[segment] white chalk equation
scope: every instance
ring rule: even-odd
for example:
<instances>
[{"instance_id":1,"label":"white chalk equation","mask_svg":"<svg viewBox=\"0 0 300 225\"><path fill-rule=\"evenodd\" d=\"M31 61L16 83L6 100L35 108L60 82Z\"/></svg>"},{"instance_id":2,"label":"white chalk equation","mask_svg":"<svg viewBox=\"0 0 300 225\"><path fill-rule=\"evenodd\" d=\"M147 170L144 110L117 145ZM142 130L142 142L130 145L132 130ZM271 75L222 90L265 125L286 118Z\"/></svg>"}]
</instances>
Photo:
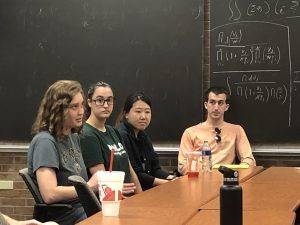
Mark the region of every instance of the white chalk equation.
<instances>
[{"instance_id":1,"label":"white chalk equation","mask_svg":"<svg viewBox=\"0 0 300 225\"><path fill-rule=\"evenodd\" d=\"M224 63L231 62L240 63L244 65L246 64L250 65L257 64L259 65L264 64L279 64L280 60L280 50L279 46L269 43L255 43L248 45L238 45L241 41L242 37L242 33L241 29L237 30L233 30L228 34L225 32L220 32L218 36L218 40L216 45L217 51L217 61L219 65L223 65Z\"/></svg>"},{"instance_id":2,"label":"white chalk equation","mask_svg":"<svg viewBox=\"0 0 300 225\"><path fill-rule=\"evenodd\" d=\"M291 74L289 27L281 24L263 21L240 21L222 25L212 29L211 53L212 75L212 83L226 82L228 88L232 96L242 102L260 105L265 105L280 106L285 105L291 109L291 87L292 83ZM288 118L290 127L291 115L291 110L287 114L286 110L282 109L282 116Z\"/></svg>"},{"instance_id":3,"label":"white chalk equation","mask_svg":"<svg viewBox=\"0 0 300 225\"><path fill-rule=\"evenodd\" d=\"M240 81L235 81L231 82L231 76L227 76L227 85L230 91L231 92L235 92L236 96L242 99L248 100L249 98L255 102L263 103L267 103L271 101L276 101L282 104L286 102L288 95L289 97L288 89L285 85L277 82L271 81L261 81L259 75L250 73L248 74L244 73L242 76Z\"/></svg>"},{"instance_id":4,"label":"white chalk equation","mask_svg":"<svg viewBox=\"0 0 300 225\"><path fill-rule=\"evenodd\" d=\"M300 1L298 0L251 0L246 5L244 0L230 0L228 8L230 12L229 21L237 21L243 18L247 17L251 18L252 17L256 19L260 18L263 19L269 19L270 16L276 16L280 18L291 18L300 17Z\"/></svg>"},{"instance_id":5,"label":"white chalk equation","mask_svg":"<svg viewBox=\"0 0 300 225\"><path fill-rule=\"evenodd\" d=\"M284 29L285 38L283 37L289 46L288 31L288 27L280 24L268 22L256 21L250 21L246 22L238 22L226 24L212 29L212 31L219 30L216 34L215 40L213 40L215 53L218 66L223 66L227 63L231 64L233 63L243 65L265 66L266 65L276 65L280 64L281 58L281 42L276 40L278 39L273 36L274 31L270 30L269 25L270 26L280 30ZM255 26L265 26L270 32L265 32L265 36L261 36L261 31L257 29L257 35L255 30ZM250 29L254 26L254 30ZM282 46L284 50L286 46Z\"/></svg>"}]
</instances>

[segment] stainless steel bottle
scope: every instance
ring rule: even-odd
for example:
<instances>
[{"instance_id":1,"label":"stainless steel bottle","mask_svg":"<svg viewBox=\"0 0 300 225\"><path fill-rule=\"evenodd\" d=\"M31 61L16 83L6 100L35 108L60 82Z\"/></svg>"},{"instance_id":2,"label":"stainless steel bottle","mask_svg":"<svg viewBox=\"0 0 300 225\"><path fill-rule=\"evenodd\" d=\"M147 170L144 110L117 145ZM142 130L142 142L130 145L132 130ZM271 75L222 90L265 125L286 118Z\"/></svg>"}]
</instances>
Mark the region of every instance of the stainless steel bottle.
<instances>
[{"instance_id":1,"label":"stainless steel bottle","mask_svg":"<svg viewBox=\"0 0 300 225\"><path fill-rule=\"evenodd\" d=\"M239 184L238 178L239 174L238 172L224 166L220 166L219 171L223 174L224 180L224 182L220 189L220 225L242 225L243 223L243 217L242 194L242 188Z\"/></svg>"}]
</instances>

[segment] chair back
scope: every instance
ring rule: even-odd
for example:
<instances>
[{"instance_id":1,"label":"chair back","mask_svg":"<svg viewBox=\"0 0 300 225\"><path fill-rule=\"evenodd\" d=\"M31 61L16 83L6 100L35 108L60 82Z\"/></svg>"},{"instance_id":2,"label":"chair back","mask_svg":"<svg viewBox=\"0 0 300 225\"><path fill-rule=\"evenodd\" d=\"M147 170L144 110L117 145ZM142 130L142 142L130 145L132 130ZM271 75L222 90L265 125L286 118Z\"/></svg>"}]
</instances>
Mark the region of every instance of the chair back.
<instances>
[{"instance_id":1,"label":"chair back","mask_svg":"<svg viewBox=\"0 0 300 225\"><path fill-rule=\"evenodd\" d=\"M32 195L35 201L35 203L33 213L33 219L35 219L41 222L46 222L50 220L54 220L50 215L59 210L71 210L73 205L69 204L58 203L56 204L46 204L43 199L40 193L38 186L33 180L31 176L30 176L28 172L28 168L24 168L24 169L19 170L19 175L21 176Z\"/></svg>"},{"instance_id":2,"label":"chair back","mask_svg":"<svg viewBox=\"0 0 300 225\"><path fill-rule=\"evenodd\" d=\"M44 204L46 202L44 202L39 190L38 186L37 185L32 179L28 172L28 168L24 168L24 169L19 170L19 174L22 178L27 186L33 197L36 203L40 204Z\"/></svg>"},{"instance_id":3,"label":"chair back","mask_svg":"<svg viewBox=\"0 0 300 225\"><path fill-rule=\"evenodd\" d=\"M96 196L96 195L81 176L74 175L69 177L68 178L68 179L74 186L76 190L79 200L80 200L83 207L87 216L88 217L89 217L102 210L102 208L100 202Z\"/></svg>"}]
</instances>

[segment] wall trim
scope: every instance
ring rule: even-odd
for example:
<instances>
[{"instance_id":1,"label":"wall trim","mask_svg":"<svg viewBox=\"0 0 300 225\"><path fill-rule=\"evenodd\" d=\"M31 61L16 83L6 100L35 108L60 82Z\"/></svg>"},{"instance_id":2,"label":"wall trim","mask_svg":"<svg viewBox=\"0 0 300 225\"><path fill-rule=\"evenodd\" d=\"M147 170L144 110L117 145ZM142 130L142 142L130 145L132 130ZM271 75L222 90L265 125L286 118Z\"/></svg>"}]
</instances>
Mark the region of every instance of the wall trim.
<instances>
[{"instance_id":1,"label":"wall trim","mask_svg":"<svg viewBox=\"0 0 300 225\"><path fill-rule=\"evenodd\" d=\"M277 154L275 153L292 154L300 154L300 145L289 145L291 146L283 145L276 145L272 146L268 145L261 145L257 146L253 145L252 148L253 153L270 153ZM28 150L29 144L0 144L0 152L27 152ZM167 147L169 146L163 146L155 145L154 148L156 152L165 153L177 153L178 151L179 146L173 146Z\"/></svg>"}]
</instances>

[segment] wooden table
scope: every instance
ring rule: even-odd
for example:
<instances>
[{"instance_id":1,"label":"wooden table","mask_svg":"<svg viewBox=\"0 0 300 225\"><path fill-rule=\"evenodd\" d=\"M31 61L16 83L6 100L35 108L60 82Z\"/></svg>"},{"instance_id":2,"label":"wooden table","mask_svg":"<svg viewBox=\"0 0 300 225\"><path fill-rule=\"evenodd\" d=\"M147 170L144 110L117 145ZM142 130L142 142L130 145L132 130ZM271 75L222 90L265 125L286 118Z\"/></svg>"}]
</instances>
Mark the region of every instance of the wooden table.
<instances>
[{"instance_id":1,"label":"wooden table","mask_svg":"<svg viewBox=\"0 0 300 225\"><path fill-rule=\"evenodd\" d=\"M264 172L257 175L248 180L247 179L247 183L269 183L276 184L281 183L285 184L296 183L300 183L300 167L273 167L266 169Z\"/></svg>"},{"instance_id":2,"label":"wooden table","mask_svg":"<svg viewBox=\"0 0 300 225\"><path fill-rule=\"evenodd\" d=\"M198 208L202 205L215 198L219 195L220 186L222 185L223 181L223 176L218 170L214 169L211 173L200 173L198 178L189 178L186 176L181 177L178 179L159 186L153 188L146 191L141 194L133 196L125 200L123 200L121 204L125 206L131 206L140 207L138 206L149 207L185 208L187 207ZM240 174L240 182L243 182L249 179L253 176L263 171L263 167L252 167L248 169L243 169L239 170Z\"/></svg>"},{"instance_id":3,"label":"wooden table","mask_svg":"<svg viewBox=\"0 0 300 225\"><path fill-rule=\"evenodd\" d=\"M188 221L199 212L200 207L218 196L220 188L223 182L223 176L218 170L213 170L212 173L200 173L198 178L188 178L186 175L175 180L159 186L155 187L140 194L133 196L121 201L120 208L120 213L119 217L103 217L101 212L94 215L79 223L80 225L99 224L107 224L136 225L141 224L145 225L160 224L170 224L174 225L187 224ZM243 182L263 171L263 167L251 167L253 168L239 170L240 172L240 182Z\"/></svg>"},{"instance_id":4,"label":"wooden table","mask_svg":"<svg viewBox=\"0 0 300 225\"><path fill-rule=\"evenodd\" d=\"M262 210L257 210L249 211L249 210L243 212L243 225L289 225L294 224L296 215L293 213L285 211ZM218 210L202 210L194 216L187 224L188 225L220 225L220 211Z\"/></svg>"},{"instance_id":5,"label":"wooden table","mask_svg":"<svg viewBox=\"0 0 300 225\"><path fill-rule=\"evenodd\" d=\"M78 224L79 225L97 225L101 224L108 225L163 225L171 224L182 225L186 224L194 216L195 216L198 211L197 209L187 208L161 208L137 207L128 207L120 206L120 213L119 217L104 217L101 212L94 215L90 217Z\"/></svg>"},{"instance_id":6,"label":"wooden table","mask_svg":"<svg viewBox=\"0 0 300 225\"><path fill-rule=\"evenodd\" d=\"M263 210L267 209L280 210L284 210L295 211L300 205L300 171L292 167L273 167L266 170L254 177L241 184L243 191L243 210ZM201 206L201 209L220 209L220 203L219 205L220 198L218 197L207 203Z\"/></svg>"},{"instance_id":7,"label":"wooden table","mask_svg":"<svg viewBox=\"0 0 300 225\"><path fill-rule=\"evenodd\" d=\"M260 224L260 225L269 224L268 218L274 224L282 225L284 224L293 225L295 221L295 213L300 204L300 170L292 167L287 168L281 167L272 167L255 176L241 184L243 191L243 208L244 224ZM196 220L199 216L203 220L212 214L216 217L219 218L220 200L219 196L200 207L201 211L201 215L197 214L188 224L196 224ZM250 215L254 216L255 220L252 220ZM281 214L282 215L287 220L282 220Z\"/></svg>"},{"instance_id":8,"label":"wooden table","mask_svg":"<svg viewBox=\"0 0 300 225\"><path fill-rule=\"evenodd\" d=\"M243 210L266 210L270 209L277 210L287 210L291 212L296 210L300 204L300 184L278 184L274 185L270 184L266 184L242 183L243 195ZM201 206L200 209L220 209L220 200L219 196L216 198Z\"/></svg>"}]
</instances>

